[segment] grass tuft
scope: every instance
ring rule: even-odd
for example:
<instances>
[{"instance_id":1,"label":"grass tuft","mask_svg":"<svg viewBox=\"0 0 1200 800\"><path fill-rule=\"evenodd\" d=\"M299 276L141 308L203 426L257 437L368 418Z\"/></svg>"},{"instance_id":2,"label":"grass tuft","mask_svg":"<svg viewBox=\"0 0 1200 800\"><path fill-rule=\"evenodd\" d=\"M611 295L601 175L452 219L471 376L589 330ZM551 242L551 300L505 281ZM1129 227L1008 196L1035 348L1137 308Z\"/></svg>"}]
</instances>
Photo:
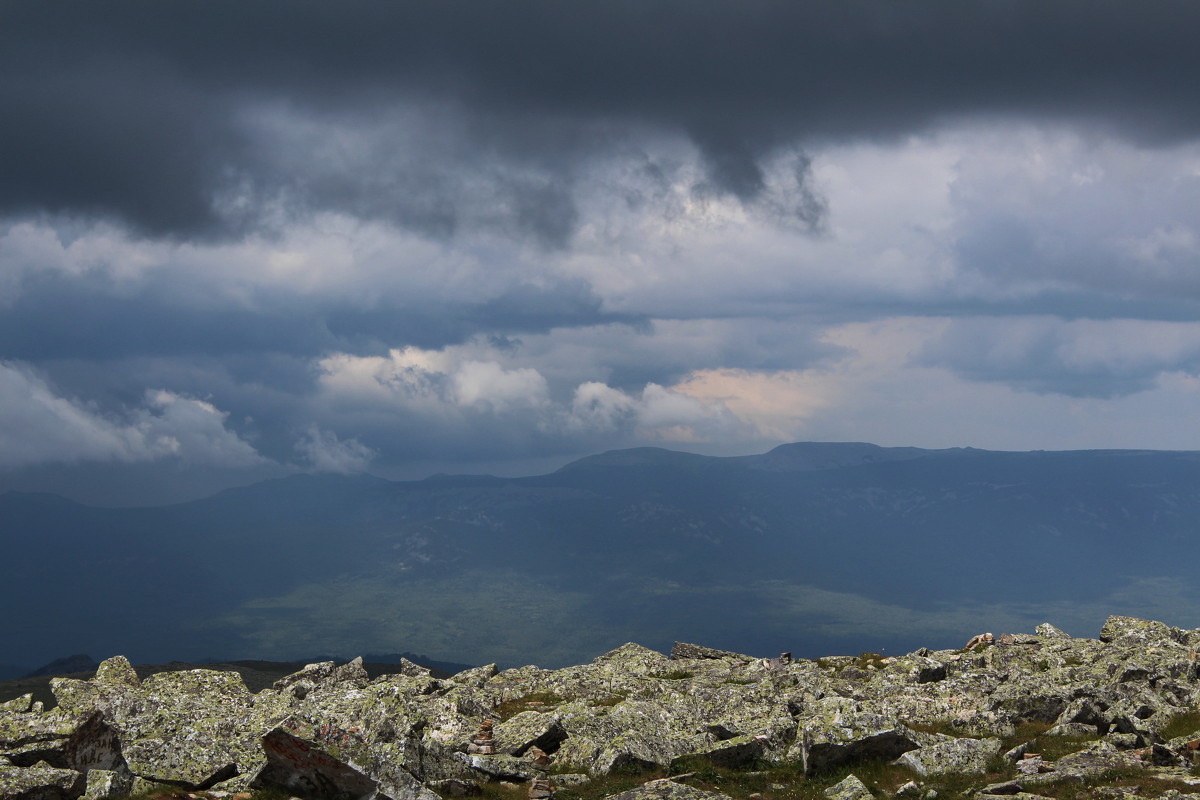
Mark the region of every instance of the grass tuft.
<instances>
[{"instance_id":1,"label":"grass tuft","mask_svg":"<svg viewBox=\"0 0 1200 800\"><path fill-rule=\"evenodd\" d=\"M1159 733L1164 739L1168 740L1183 736L1188 736L1200 732L1200 711L1190 711L1175 715Z\"/></svg>"},{"instance_id":2,"label":"grass tuft","mask_svg":"<svg viewBox=\"0 0 1200 800\"><path fill-rule=\"evenodd\" d=\"M493 712L502 722L524 711L543 711L553 708L567 700L551 692L538 692L529 694L503 702L493 709Z\"/></svg>"}]
</instances>

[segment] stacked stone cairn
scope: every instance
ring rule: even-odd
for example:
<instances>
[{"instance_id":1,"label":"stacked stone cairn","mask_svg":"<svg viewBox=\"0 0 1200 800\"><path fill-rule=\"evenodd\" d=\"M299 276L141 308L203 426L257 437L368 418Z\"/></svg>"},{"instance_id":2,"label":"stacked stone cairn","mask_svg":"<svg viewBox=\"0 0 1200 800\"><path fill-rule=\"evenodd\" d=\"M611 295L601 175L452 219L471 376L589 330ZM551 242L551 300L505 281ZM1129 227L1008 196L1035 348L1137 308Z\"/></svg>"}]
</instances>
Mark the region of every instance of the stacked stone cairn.
<instances>
[{"instance_id":1,"label":"stacked stone cairn","mask_svg":"<svg viewBox=\"0 0 1200 800\"><path fill-rule=\"evenodd\" d=\"M529 752L536 774L530 782L528 797L532 800L548 800L554 796L554 788L548 776L551 759L550 755L534 745Z\"/></svg>"},{"instance_id":2,"label":"stacked stone cairn","mask_svg":"<svg viewBox=\"0 0 1200 800\"><path fill-rule=\"evenodd\" d=\"M199 669L160 673L141 679L123 656L107 659L91 680L53 679L54 707L44 709L27 694L0 704L0 800L94 800L131 794L227 797L261 788L278 788L305 800L428 800L475 793L486 783L522 784L532 800L544 800L617 772L654 778L619 799L723 800L709 785L696 786L698 763L745 772L783 767L822 787L831 773L849 775L827 791L831 800L863 800L890 795L926 800L947 775L956 776L955 795L978 800L1037 800L1038 794L1118 799L1089 789L1113 774L1141 776L1118 791L1121 800L1167 795L1137 788L1169 781L1172 800L1200 800L1200 631L1126 617L1109 617L1097 638L1074 638L1046 623L1031 633L978 638L969 648L882 655L763 659L681 642L667 655L628 643L585 664L561 669L478 667L441 680L414 663L371 681L360 662L313 664L258 693L249 692L238 673ZM859 764L891 762L904 785L865 785Z\"/></svg>"},{"instance_id":3,"label":"stacked stone cairn","mask_svg":"<svg viewBox=\"0 0 1200 800\"><path fill-rule=\"evenodd\" d=\"M467 751L469 754L491 755L495 753L495 748L493 732L494 722L491 718L482 720L479 730L470 740Z\"/></svg>"}]
</instances>

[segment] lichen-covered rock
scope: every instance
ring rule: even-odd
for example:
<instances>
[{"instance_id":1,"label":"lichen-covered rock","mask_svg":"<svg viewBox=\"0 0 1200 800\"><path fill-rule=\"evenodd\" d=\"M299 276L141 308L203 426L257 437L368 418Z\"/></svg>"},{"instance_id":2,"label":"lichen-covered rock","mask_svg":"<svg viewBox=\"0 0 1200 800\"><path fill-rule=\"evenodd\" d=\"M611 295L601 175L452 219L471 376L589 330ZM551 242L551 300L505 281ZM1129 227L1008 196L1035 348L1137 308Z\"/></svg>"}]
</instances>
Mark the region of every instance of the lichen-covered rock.
<instances>
[{"instance_id":1,"label":"lichen-covered rock","mask_svg":"<svg viewBox=\"0 0 1200 800\"><path fill-rule=\"evenodd\" d=\"M33 695L28 693L0 703L0 714L5 713L20 713L22 714L31 712L33 705Z\"/></svg>"},{"instance_id":2,"label":"lichen-covered rock","mask_svg":"<svg viewBox=\"0 0 1200 800\"><path fill-rule=\"evenodd\" d=\"M56 709L48 713L38 713L31 711L27 713L0 712L0 753L5 753L14 764L27 766L42 760L61 761L63 749L69 737L79 724L79 717Z\"/></svg>"},{"instance_id":3,"label":"lichen-covered rock","mask_svg":"<svg viewBox=\"0 0 1200 800\"><path fill-rule=\"evenodd\" d=\"M1048 622L1044 622L1035 627L1035 632L1037 636L1047 639L1071 639L1070 635Z\"/></svg>"},{"instance_id":4,"label":"lichen-covered rock","mask_svg":"<svg viewBox=\"0 0 1200 800\"><path fill-rule=\"evenodd\" d=\"M538 772L526 756L535 747L553 754L555 768L594 778L622 768L684 769L697 758L726 766L794 760L810 774L868 759L898 759L924 774L977 771L994 755L996 738L1012 736L1023 722L1042 722L1055 733L1103 737L1103 742L1055 744L1078 750L1053 762L1021 758L1045 746L1047 734L1006 754L1027 773L1004 791L1020 794L1052 780L1086 781L1117 766L1181 771L1200 755L1195 735L1164 741L1171 721L1200 707L1200 661L1191 632L1132 618L1110 618L1101 639L1074 639L1039 625L1038 635L1010 634L975 652L919 650L904 656L839 656L817 661L754 658L682 644L673 658L637 645L626 644L586 664L553 670L531 666L499 672L492 664L439 680L417 665L404 665L399 673L369 681L360 664L314 664L252 696L235 674L198 671L160 674L141 682L125 658L108 659L89 682L57 678L52 684L60 706L46 713L27 696L0 705L0 764L12 770L58 768L91 775L94 782L133 776L133 791L157 787L235 791L274 783L314 797L421 796L421 784L529 780ZM494 720L495 755L467 756L467 742L486 719ZM279 753L267 756L268 741L307 754L303 769L286 768ZM634 791L693 792L682 784L664 781Z\"/></svg>"},{"instance_id":5,"label":"lichen-covered rock","mask_svg":"<svg viewBox=\"0 0 1200 800\"><path fill-rule=\"evenodd\" d=\"M428 787L441 797L450 798L472 797L482 794L482 787L478 782L468 779L453 778L428 782Z\"/></svg>"},{"instance_id":6,"label":"lichen-covered rock","mask_svg":"<svg viewBox=\"0 0 1200 800\"><path fill-rule=\"evenodd\" d=\"M1061 779L1066 776L1073 776L1081 780L1101 775L1111 770L1140 765L1136 758L1116 749L1109 742L1099 741L1088 744L1079 751L1064 756L1055 762L1055 772L1040 777L1049 780L1055 777Z\"/></svg>"},{"instance_id":7,"label":"lichen-covered rock","mask_svg":"<svg viewBox=\"0 0 1200 800\"><path fill-rule=\"evenodd\" d=\"M112 797L130 794L133 784L133 775L126 770L91 769L86 772L86 786L81 800L102 800Z\"/></svg>"},{"instance_id":8,"label":"lichen-covered rock","mask_svg":"<svg viewBox=\"0 0 1200 800\"><path fill-rule=\"evenodd\" d=\"M647 782L634 789L624 792L607 796L604 800L733 800L729 796L722 793L706 791L667 779L660 779Z\"/></svg>"},{"instance_id":9,"label":"lichen-covered rock","mask_svg":"<svg viewBox=\"0 0 1200 800\"><path fill-rule=\"evenodd\" d=\"M351 736L329 733L306 723L293 720L270 730L261 739L266 758L255 779L255 786L281 786L315 800L346 800L350 798L371 797L381 800L438 800L438 796L424 786L397 761L386 746L371 746Z\"/></svg>"},{"instance_id":10,"label":"lichen-covered rock","mask_svg":"<svg viewBox=\"0 0 1200 800\"><path fill-rule=\"evenodd\" d=\"M823 795L831 800L873 800L873 795L863 782L855 774L851 774L835 785L824 790Z\"/></svg>"},{"instance_id":11,"label":"lichen-covered rock","mask_svg":"<svg viewBox=\"0 0 1200 800\"><path fill-rule=\"evenodd\" d=\"M877 714L857 711L854 703L847 703L845 698L835 697L819 702L821 713L803 722L803 729L799 740L789 755L800 760L806 774L810 775L843 764L867 758L894 759L921 746L920 737L895 719Z\"/></svg>"},{"instance_id":12,"label":"lichen-covered rock","mask_svg":"<svg viewBox=\"0 0 1200 800\"><path fill-rule=\"evenodd\" d=\"M1179 631L1161 622L1146 620L1130 617L1113 615L1108 617L1102 627L1099 635L1100 641L1109 643L1116 642L1131 644L1178 644L1181 638Z\"/></svg>"},{"instance_id":13,"label":"lichen-covered rock","mask_svg":"<svg viewBox=\"0 0 1200 800\"><path fill-rule=\"evenodd\" d=\"M192 788L206 788L218 782L260 768L264 760L259 740L261 732L255 728L252 698L238 673L210 670L189 670L155 674L144 681L141 691L133 694L125 702L111 705L111 724L119 736L122 753L131 771L138 776L151 780L177 783Z\"/></svg>"},{"instance_id":14,"label":"lichen-covered rock","mask_svg":"<svg viewBox=\"0 0 1200 800\"><path fill-rule=\"evenodd\" d=\"M721 767L734 768L753 763L763 756L766 748L764 740L751 735L741 735L721 740L689 754L685 758L697 758Z\"/></svg>"},{"instance_id":15,"label":"lichen-covered rock","mask_svg":"<svg viewBox=\"0 0 1200 800\"><path fill-rule=\"evenodd\" d=\"M57 768L42 763L28 767L0 766L0 798L7 800L73 800L80 797L86 788L86 779L83 773L73 770Z\"/></svg>"},{"instance_id":16,"label":"lichen-covered rock","mask_svg":"<svg viewBox=\"0 0 1200 800\"><path fill-rule=\"evenodd\" d=\"M992 738L982 739L961 738L944 741L904 753L895 761L922 776L949 774L976 774L985 772L991 759L999 754L1001 747L1001 740Z\"/></svg>"},{"instance_id":17,"label":"lichen-covered rock","mask_svg":"<svg viewBox=\"0 0 1200 800\"><path fill-rule=\"evenodd\" d=\"M86 715L96 708L103 697L96 685L88 681L66 678L52 678L50 682L50 688L55 697L58 707L63 713Z\"/></svg>"},{"instance_id":18,"label":"lichen-covered rock","mask_svg":"<svg viewBox=\"0 0 1200 800\"><path fill-rule=\"evenodd\" d=\"M128 772L126 760L123 755L119 734L104 718L100 711L95 713L76 728L64 742L62 748L62 756L65 766L82 771L99 770Z\"/></svg>"},{"instance_id":19,"label":"lichen-covered rock","mask_svg":"<svg viewBox=\"0 0 1200 800\"><path fill-rule=\"evenodd\" d=\"M681 720L673 714L668 706L657 702L627 700L601 714L584 717L564 717L563 723L570 734L559 749L559 763L581 765L591 774L600 775L621 769L666 767L676 759L703 747L709 739L698 732L690 732L680 726ZM578 759L581 749L584 754L591 753L581 764Z\"/></svg>"},{"instance_id":20,"label":"lichen-covered rock","mask_svg":"<svg viewBox=\"0 0 1200 800\"><path fill-rule=\"evenodd\" d=\"M318 689L325 690L346 686L362 688L370 681L360 657L340 666L331 661L308 664L301 670L276 681L271 688L278 692L286 692L299 699L303 699L311 692ZM424 670L424 675L429 675L428 670Z\"/></svg>"},{"instance_id":21,"label":"lichen-covered rock","mask_svg":"<svg viewBox=\"0 0 1200 800\"><path fill-rule=\"evenodd\" d=\"M92 681L93 685L114 687L139 688L141 683L134 668L125 656L115 656L101 662Z\"/></svg>"},{"instance_id":22,"label":"lichen-covered rock","mask_svg":"<svg viewBox=\"0 0 1200 800\"><path fill-rule=\"evenodd\" d=\"M497 751L516 756L523 756L531 747L537 747L548 753L554 753L568 735L557 714L532 711L524 711L494 727L493 734Z\"/></svg>"},{"instance_id":23,"label":"lichen-covered rock","mask_svg":"<svg viewBox=\"0 0 1200 800\"><path fill-rule=\"evenodd\" d=\"M666 672L674 668L667 657L658 652L634 643L627 643L592 660L594 665L603 665L625 674L642 676Z\"/></svg>"},{"instance_id":24,"label":"lichen-covered rock","mask_svg":"<svg viewBox=\"0 0 1200 800\"><path fill-rule=\"evenodd\" d=\"M947 676L947 665L934 659L919 656L913 656L909 660L912 665L909 673L916 683L929 683L944 680Z\"/></svg>"},{"instance_id":25,"label":"lichen-covered rock","mask_svg":"<svg viewBox=\"0 0 1200 800\"><path fill-rule=\"evenodd\" d=\"M480 688L497 675L499 671L495 663L493 663L458 672L449 679L454 683L463 686L475 688Z\"/></svg>"},{"instance_id":26,"label":"lichen-covered rock","mask_svg":"<svg viewBox=\"0 0 1200 800\"><path fill-rule=\"evenodd\" d=\"M751 656L723 650L716 649L699 645L681 642L675 642L670 653L670 658L674 660L701 659L723 659L735 661L749 661L753 660Z\"/></svg>"},{"instance_id":27,"label":"lichen-covered rock","mask_svg":"<svg viewBox=\"0 0 1200 800\"><path fill-rule=\"evenodd\" d=\"M478 754L456 753L456 758L480 776L496 780L515 782L521 782L530 780L541 773L531 760L503 754L482 755Z\"/></svg>"},{"instance_id":28,"label":"lichen-covered rock","mask_svg":"<svg viewBox=\"0 0 1200 800\"><path fill-rule=\"evenodd\" d=\"M1065 723L1053 727L1046 731L1044 735L1049 736L1074 737L1084 737L1096 735L1097 731L1095 726L1079 723Z\"/></svg>"}]
</instances>

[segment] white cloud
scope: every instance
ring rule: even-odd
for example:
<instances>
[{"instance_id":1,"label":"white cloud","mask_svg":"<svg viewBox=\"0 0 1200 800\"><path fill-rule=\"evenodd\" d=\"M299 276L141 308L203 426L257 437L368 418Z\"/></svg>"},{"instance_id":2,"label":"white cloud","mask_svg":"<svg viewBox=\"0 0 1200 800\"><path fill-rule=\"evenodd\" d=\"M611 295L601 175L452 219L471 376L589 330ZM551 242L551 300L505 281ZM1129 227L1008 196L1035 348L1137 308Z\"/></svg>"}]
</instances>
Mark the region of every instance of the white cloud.
<instances>
[{"instance_id":1,"label":"white cloud","mask_svg":"<svg viewBox=\"0 0 1200 800\"><path fill-rule=\"evenodd\" d=\"M359 357L344 353L330 355L319 361L320 383L327 395L369 404L389 404L424 413L436 413L454 408L472 409L497 414L545 406L548 401L546 380L536 369L525 367L507 369L494 360L484 361L465 357L468 348L448 348L438 351L407 347L390 351L387 357Z\"/></svg>"},{"instance_id":2,"label":"white cloud","mask_svg":"<svg viewBox=\"0 0 1200 800\"><path fill-rule=\"evenodd\" d=\"M546 380L537 370L530 368L504 369L498 362L466 360L459 365L452 376L453 398L458 404L464 406L486 407L497 413L502 413L511 409L525 407L538 408L548 404L548 388Z\"/></svg>"},{"instance_id":3,"label":"white cloud","mask_svg":"<svg viewBox=\"0 0 1200 800\"><path fill-rule=\"evenodd\" d=\"M630 396L601 382L589 381L579 385L576 389L572 401L568 418L570 426L580 429L605 432L614 431L623 426L636 415L637 402Z\"/></svg>"},{"instance_id":4,"label":"white cloud","mask_svg":"<svg viewBox=\"0 0 1200 800\"><path fill-rule=\"evenodd\" d=\"M110 418L86 403L57 395L45 381L24 366L0 362L0 467L15 468L44 464L89 461L131 462L176 459L193 464L228 467L247 467L267 463L253 447L224 426L228 415L206 402L162 390L148 392L144 407L127 411L121 419Z\"/></svg>"},{"instance_id":5,"label":"white cloud","mask_svg":"<svg viewBox=\"0 0 1200 800\"><path fill-rule=\"evenodd\" d=\"M503 364L504 355L492 350L493 359L485 361L464 357L467 352L482 352L477 344L431 352L412 347L393 351L386 357L357 357L340 353L320 360L322 400L327 409L391 411L400 425L406 416L461 430L493 420L519 435L559 437L609 435L632 437L642 441L680 441L703 442L729 440L747 432L747 426L719 402L711 402L649 381L636 395L597 381L585 381L569 388L569 400L554 401L547 379L536 368Z\"/></svg>"},{"instance_id":6,"label":"white cloud","mask_svg":"<svg viewBox=\"0 0 1200 800\"><path fill-rule=\"evenodd\" d=\"M319 429L315 424L306 429L304 436L296 443L296 449L313 470L320 472L329 472L347 474L365 471L376 454L374 450L364 445L356 439L340 440L335 433Z\"/></svg>"}]
</instances>

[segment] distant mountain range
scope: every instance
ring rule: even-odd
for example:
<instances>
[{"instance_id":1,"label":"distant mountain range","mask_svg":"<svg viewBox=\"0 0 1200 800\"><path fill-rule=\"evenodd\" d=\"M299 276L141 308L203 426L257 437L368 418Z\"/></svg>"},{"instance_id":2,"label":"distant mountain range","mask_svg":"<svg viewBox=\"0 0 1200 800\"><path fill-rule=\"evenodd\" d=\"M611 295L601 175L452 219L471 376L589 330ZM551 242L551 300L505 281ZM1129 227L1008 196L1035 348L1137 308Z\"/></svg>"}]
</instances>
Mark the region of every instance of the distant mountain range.
<instances>
[{"instance_id":1,"label":"distant mountain range","mask_svg":"<svg viewBox=\"0 0 1200 800\"><path fill-rule=\"evenodd\" d=\"M299 475L232 490L198 501L157 508L92 508L50 495L11 493L0 496L0 595L7 600L0 661L35 665L68 652L127 655L136 661L241 658L289 660L308 654L417 651L452 662L560 665L584 660L628 640L667 650L676 639L769 656L788 649L798 655L959 645L976 632L1028 631L1044 620L1081 635L1096 629L1109 612L1148 617L1187 627L1200 626L1200 453L1165 451L998 452L967 449L884 448L862 443L796 443L754 456L716 458L652 448L616 451L582 459L548 475L520 478L441 476L414 482L392 482L369 476Z\"/></svg>"}]
</instances>

